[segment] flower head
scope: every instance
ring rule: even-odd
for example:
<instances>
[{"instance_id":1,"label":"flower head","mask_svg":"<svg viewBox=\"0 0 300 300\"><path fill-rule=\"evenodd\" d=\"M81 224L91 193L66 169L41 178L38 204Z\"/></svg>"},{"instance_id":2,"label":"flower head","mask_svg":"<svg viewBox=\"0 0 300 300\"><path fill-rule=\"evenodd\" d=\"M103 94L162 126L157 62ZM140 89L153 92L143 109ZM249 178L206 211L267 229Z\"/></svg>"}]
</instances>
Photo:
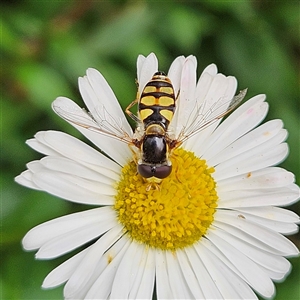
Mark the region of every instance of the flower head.
<instances>
[{"instance_id":1,"label":"flower head","mask_svg":"<svg viewBox=\"0 0 300 300\"><path fill-rule=\"evenodd\" d=\"M294 174L275 166L286 158L289 150L285 141L287 133L281 120L273 120L259 125L266 116L268 108L264 95L255 96L243 104L222 122L222 118L244 97L245 91L235 97L237 82L234 77L221 75L214 64L207 66L197 82L196 75L197 62L194 56L185 57L181 56L174 60L167 75L172 84L176 109L174 114L157 111L171 120L164 136L166 144L166 159L172 167L171 174L149 188L149 182L137 172L137 165L144 157L140 155L145 135L145 122L140 122L134 134L114 94L101 74L93 69L87 69L87 75L79 79L79 88L89 113L67 98L59 97L53 103L54 110L82 133L99 149L108 155L103 155L100 151L67 134L56 131L38 132L33 139L27 141L28 145L46 156L40 160L28 163L26 171L15 178L17 182L30 188L45 191L68 201L99 206L88 210L68 215L44 223L30 230L23 239L23 247L27 250L37 250L36 259L50 259L60 256L88 243L85 249L79 252L52 271L44 280L43 287L51 288L65 283L64 294L65 299L150 299L155 292L158 299L257 299L256 293L266 298L272 297L275 292L273 281L283 280L290 270L290 263L285 257L298 255L298 250L283 234L296 233L299 217L290 211L276 206L286 206L299 200L299 188L294 182ZM158 70L158 63L155 54L139 56L137 61L138 95L142 95L147 84ZM149 104L149 114L154 112L153 106Z\"/></svg>"}]
</instances>

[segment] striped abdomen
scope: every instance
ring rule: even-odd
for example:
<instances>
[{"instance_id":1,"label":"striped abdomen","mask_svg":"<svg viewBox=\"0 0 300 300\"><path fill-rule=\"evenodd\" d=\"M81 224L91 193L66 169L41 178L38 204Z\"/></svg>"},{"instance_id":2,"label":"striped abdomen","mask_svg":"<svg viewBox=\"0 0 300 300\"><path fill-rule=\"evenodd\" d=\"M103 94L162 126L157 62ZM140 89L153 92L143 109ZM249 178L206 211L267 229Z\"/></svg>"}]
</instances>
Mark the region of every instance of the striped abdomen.
<instances>
[{"instance_id":1,"label":"striped abdomen","mask_svg":"<svg viewBox=\"0 0 300 300\"><path fill-rule=\"evenodd\" d=\"M160 124L166 131L173 117L175 110L175 96L173 87L169 78L165 74L161 72L156 72L152 78L146 85L141 95L140 100L138 104L139 118L143 121L145 128L152 124Z\"/></svg>"}]
</instances>

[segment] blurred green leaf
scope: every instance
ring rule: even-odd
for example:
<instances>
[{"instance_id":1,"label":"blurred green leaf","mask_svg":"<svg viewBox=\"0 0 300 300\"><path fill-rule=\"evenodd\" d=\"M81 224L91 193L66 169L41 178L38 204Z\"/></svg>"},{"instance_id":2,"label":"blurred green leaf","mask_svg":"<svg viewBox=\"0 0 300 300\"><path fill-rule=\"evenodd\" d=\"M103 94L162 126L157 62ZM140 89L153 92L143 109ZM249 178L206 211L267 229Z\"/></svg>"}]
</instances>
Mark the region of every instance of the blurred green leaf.
<instances>
[{"instance_id":1,"label":"blurred green leaf","mask_svg":"<svg viewBox=\"0 0 300 300\"><path fill-rule=\"evenodd\" d=\"M5 283L2 290L1 297L3 299L41 299L53 300L62 299L62 287L50 290L43 290L41 287L43 280L47 274L53 269L53 263L48 261L34 261L34 257L33 253L27 253L21 252L20 246L16 249L10 251L10 255L2 255L2 260L5 256L5 260L1 262L2 280L5 273Z\"/></svg>"},{"instance_id":2,"label":"blurred green leaf","mask_svg":"<svg viewBox=\"0 0 300 300\"><path fill-rule=\"evenodd\" d=\"M86 46L86 41L79 40L71 35L66 35L62 33L59 33L53 36L52 42L49 46L45 55L53 66L63 74L65 74L70 81L74 86L77 84L77 78L84 75L87 68L94 67L95 63L98 59L97 54L87 47Z\"/></svg>"},{"instance_id":3,"label":"blurred green leaf","mask_svg":"<svg viewBox=\"0 0 300 300\"><path fill-rule=\"evenodd\" d=\"M52 196L48 194L27 189L18 185L12 178L7 177L1 179L2 193L1 191L2 201L2 246L4 249L14 243L19 243L24 234L32 227L48 220L59 216L62 214L66 214L70 208L70 204L66 201Z\"/></svg>"},{"instance_id":4,"label":"blurred green leaf","mask_svg":"<svg viewBox=\"0 0 300 300\"><path fill-rule=\"evenodd\" d=\"M18 51L19 46L20 42L19 41L18 36L12 29L6 21L7 20L1 20L1 39L0 48L2 52L7 54L5 55L15 56Z\"/></svg>"},{"instance_id":5,"label":"blurred green leaf","mask_svg":"<svg viewBox=\"0 0 300 300\"><path fill-rule=\"evenodd\" d=\"M133 5L129 5L126 9L119 11L119 15L111 22L104 24L99 23L99 26L96 31L94 30L91 35L89 40L86 45L89 48L93 51L97 51L103 55L112 55L126 50L134 40L141 38L145 34L147 34L147 30L156 18L156 13L154 10L150 15L144 2L134 2Z\"/></svg>"},{"instance_id":6,"label":"blurred green leaf","mask_svg":"<svg viewBox=\"0 0 300 300\"><path fill-rule=\"evenodd\" d=\"M16 79L26 88L27 95L29 100L33 101L36 106L48 110L51 106L52 101L63 93L66 95L70 95L72 94L67 83L65 78L58 72L54 69L46 65L40 64L32 61L28 61L27 63L22 64L17 67L15 71L16 75Z\"/></svg>"},{"instance_id":7,"label":"blurred green leaf","mask_svg":"<svg viewBox=\"0 0 300 300\"><path fill-rule=\"evenodd\" d=\"M196 54L199 52L193 53L193 52L201 43L204 36L210 33L214 29L215 25L212 15L208 13L204 14L199 11L195 11L194 9L183 6L180 6L173 9L166 15L162 19L158 25L160 29L158 33L162 38L163 42L170 47L171 46L178 49L184 53L182 54L188 55L192 53Z\"/></svg>"}]
</instances>

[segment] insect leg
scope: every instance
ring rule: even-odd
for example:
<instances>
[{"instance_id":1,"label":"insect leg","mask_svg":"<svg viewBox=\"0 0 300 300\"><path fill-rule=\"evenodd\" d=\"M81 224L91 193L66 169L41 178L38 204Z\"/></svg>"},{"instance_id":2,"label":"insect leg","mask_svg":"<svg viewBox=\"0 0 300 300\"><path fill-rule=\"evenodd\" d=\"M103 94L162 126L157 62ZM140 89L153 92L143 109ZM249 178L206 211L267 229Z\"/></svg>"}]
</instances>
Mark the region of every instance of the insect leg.
<instances>
[{"instance_id":1,"label":"insect leg","mask_svg":"<svg viewBox=\"0 0 300 300\"><path fill-rule=\"evenodd\" d=\"M180 95L180 90L178 90L175 100L176 101L177 101Z\"/></svg>"},{"instance_id":2,"label":"insect leg","mask_svg":"<svg viewBox=\"0 0 300 300\"><path fill-rule=\"evenodd\" d=\"M133 155L133 160L137 165L139 158L140 160L140 149L138 145L134 142L134 139L132 142L128 143L128 146Z\"/></svg>"},{"instance_id":3,"label":"insect leg","mask_svg":"<svg viewBox=\"0 0 300 300\"><path fill-rule=\"evenodd\" d=\"M142 121L137 117L139 116L134 115L130 110L134 105L138 104L139 99L139 95L137 93L137 96L135 100L128 105L125 111L127 115L135 121L135 122L139 123Z\"/></svg>"},{"instance_id":4,"label":"insect leg","mask_svg":"<svg viewBox=\"0 0 300 300\"><path fill-rule=\"evenodd\" d=\"M146 190L148 193L151 189L159 191L161 190L160 187L159 183L153 182L148 182L150 183L146 186Z\"/></svg>"},{"instance_id":5,"label":"insect leg","mask_svg":"<svg viewBox=\"0 0 300 300\"><path fill-rule=\"evenodd\" d=\"M178 175L178 171L180 162L178 158L180 157L176 154L172 152L171 155L172 159L175 163L176 164L172 164L175 170L174 175L175 173L175 176L179 183L180 182L181 184L181 181L178 176L177 173Z\"/></svg>"}]
</instances>

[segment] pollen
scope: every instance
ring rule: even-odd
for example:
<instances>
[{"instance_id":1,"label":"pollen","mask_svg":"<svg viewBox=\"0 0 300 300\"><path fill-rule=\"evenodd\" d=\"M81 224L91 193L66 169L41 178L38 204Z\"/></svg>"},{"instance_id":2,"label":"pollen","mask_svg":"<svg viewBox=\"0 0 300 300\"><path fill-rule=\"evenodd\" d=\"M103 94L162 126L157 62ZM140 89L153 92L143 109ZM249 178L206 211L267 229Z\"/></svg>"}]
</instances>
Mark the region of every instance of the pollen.
<instances>
[{"instance_id":1,"label":"pollen","mask_svg":"<svg viewBox=\"0 0 300 300\"><path fill-rule=\"evenodd\" d=\"M163 179L157 190L153 189L147 190L148 183L137 172L135 163L131 162L123 167L121 178L117 186L117 193L114 208L116 210L119 222L123 225L126 232L133 240L147 245L154 248L173 251L177 249L181 249L191 245L201 239L213 221L217 205L218 198L216 190L216 184L211 174L214 172L214 168L208 167L205 160L197 158L193 153L180 148L173 151L171 156L172 166L172 172L167 178Z\"/></svg>"}]
</instances>

